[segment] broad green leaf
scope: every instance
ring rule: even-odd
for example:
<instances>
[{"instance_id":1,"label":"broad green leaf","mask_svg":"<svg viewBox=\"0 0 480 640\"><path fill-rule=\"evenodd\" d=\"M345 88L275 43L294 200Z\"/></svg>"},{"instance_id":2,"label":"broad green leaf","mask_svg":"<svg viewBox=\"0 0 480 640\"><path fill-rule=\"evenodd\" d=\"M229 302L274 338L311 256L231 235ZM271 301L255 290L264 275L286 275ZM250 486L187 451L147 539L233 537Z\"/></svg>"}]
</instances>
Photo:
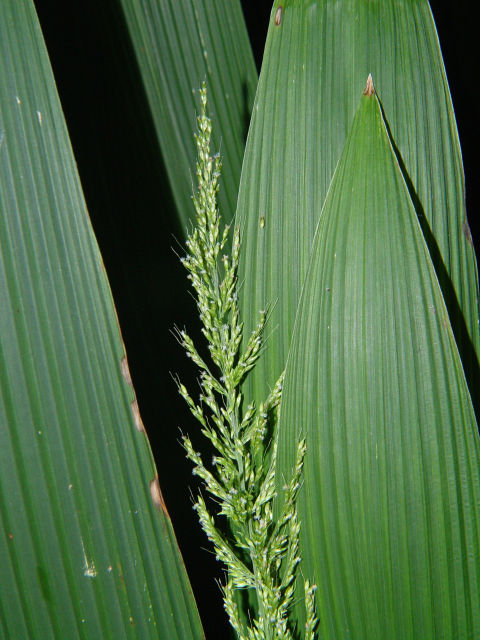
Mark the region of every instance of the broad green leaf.
<instances>
[{"instance_id":1,"label":"broad green leaf","mask_svg":"<svg viewBox=\"0 0 480 640\"><path fill-rule=\"evenodd\" d=\"M209 109L213 124L213 148L222 152L223 165L218 202L224 220L231 220L235 212L245 142L257 80L257 73L239 0L144 0L120 0L128 27L151 110L178 214L184 231L192 215L192 169L195 165L195 146L192 134L195 127L195 115L198 109L196 93L203 81L207 80Z\"/></svg>"},{"instance_id":2,"label":"broad green leaf","mask_svg":"<svg viewBox=\"0 0 480 640\"><path fill-rule=\"evenodd\" d=\"M475 257L466 219L463 170L454 114L434 23L427 0L275 0L244 161L237 212L243 231L241 270L241 304L246 323L246 336L256 322L259 309L274 304L270 323L272 335L266 346L265 356L251 376L249 392L259 403L285 366L299 296L309 260L312 240L331 178L347 136L366 77L371 71L388 119L388 123L416 195L419 217L425 220L423 228L447 304L470 387L478 397L480 339L478 323L478 287Z\"/></svg>"},{"instance_id":3,"label":"broad green leaf","mask_svg":"<svg viewBox=\"0 0 480 640\"><path fill-rule=\"evenodd\" d=\"M200 639L203 635L196 607L158 484L156 471L135 399L109 286L86 210L62 112L35 11L31 0L4 0L0 20L0 559L0 638L116 639L127 638Z\"/></svg>"},{"instance_id":4,"label":"broad green leaf","mask_svg":"<svg viewBox=\"0 0 480 640\"><path fill-rule=\"evenodd\" d=\"M279 482L293 463L296 440L303 434L307 442L304 482L300 502L302 573L318 584L317 599L321 639L337 640L480 638L480 443L472 404L439 283L404 179L395 157L375 94L363 98L331 184L313 245L312 258L301 297L288 360L279 429Z\"/></svg>"}]
</instances>

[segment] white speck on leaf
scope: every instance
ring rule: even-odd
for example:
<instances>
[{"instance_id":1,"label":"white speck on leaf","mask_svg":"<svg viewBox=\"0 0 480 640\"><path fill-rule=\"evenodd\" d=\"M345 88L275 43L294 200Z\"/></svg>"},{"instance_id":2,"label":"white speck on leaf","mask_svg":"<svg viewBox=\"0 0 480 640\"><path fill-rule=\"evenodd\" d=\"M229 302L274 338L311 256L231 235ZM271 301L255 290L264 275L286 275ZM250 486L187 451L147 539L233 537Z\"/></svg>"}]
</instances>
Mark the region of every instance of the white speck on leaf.
<instances>
[{"instance_id":1,"label":"white speck on leaf","mask_svg":"<svg viewBox=\"0 0 480 640\"><path fill-rule=\"evenodd\" d=\"M97 573L95 565L93 561L88 559L86 552L84 543L82 538L81 541L84 559L84 576L89 578L93 578L97 576Z\"/></svg>"}]
</instances>

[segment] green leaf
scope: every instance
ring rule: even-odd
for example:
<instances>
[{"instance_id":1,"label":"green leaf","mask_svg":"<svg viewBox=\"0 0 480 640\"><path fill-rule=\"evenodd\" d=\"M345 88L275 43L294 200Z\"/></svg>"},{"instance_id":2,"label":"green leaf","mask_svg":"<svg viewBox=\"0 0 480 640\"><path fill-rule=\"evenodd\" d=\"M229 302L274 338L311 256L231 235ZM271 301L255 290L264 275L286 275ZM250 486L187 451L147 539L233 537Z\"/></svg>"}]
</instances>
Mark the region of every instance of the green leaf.
<instances>
[{"instance_id":1,"label":"green leaf","mask_svg":"<svg viewBox=\"0 0 480 640\"><path fill-rule=\"evenodd\" d=\"M223 166L218 202L224 220L231 221L235 211L244 149L254 94L257 83L257 73L239 0L222 1L214 0L121 0L122 6L146 92L180 221L184 232L193 214L191 199L192 187L192 168L195 164L195 147L192 133L195 129L195 115L198 110L196 93L203 81L207 82L210 115L213 123L213 148L222 152Z\"/></svg>"},{"instance_id":2,"label":"green leaf","mask_svg":"<svg viewBox=\"0 0 480 640\"><path fill-rule=\"evenodd\" d=\"M306 437L307 445L303 488L300 499L302 573L318 584L317 605L322 640L480 638L480 511L480 442L472 404L439 283L412 202L389 139L375 94L363 97L331 185L313 245L312 259L303 288L287 366L279 431L279 481L291 466L298 437Z\"/></svg>"},{"instance_id":3,"label":"green leaf","mask_svg":"<svg viewBox=\"0 0 480 640\"><path fill-rule=\"evenodd\" d=\"M240 280L244 282L240 304L246 324L246 336L255 325L258 309L274 304L270 324L272 334L263 358L252 375L248 392L259 403L285 366L298 300L309 261L312 240L331 178L344 145L366 77L372 72L395 141L406 167L422 224L447 304L472 395L480 408L478 359L480 352L477 269L466 218L463 171L454 114L434 23L427 0L340 0L336 3L329 0L275 0L244 161L237 210L243 233Z\"/></svg>"},{"instance_id":4,"label":"green leaf","mask_svg":"<svg viewBox=\"0 0 480 640\"><path fill-rule=\"evenodd\" d=\"M0 638L105 638L200 639L203 635L198 614L158 484L156 471L137 406L107 278L87 214L63 116L32 1L5 0L2 4L0 28L0 379Z\"/></svg>"}]
</instances>

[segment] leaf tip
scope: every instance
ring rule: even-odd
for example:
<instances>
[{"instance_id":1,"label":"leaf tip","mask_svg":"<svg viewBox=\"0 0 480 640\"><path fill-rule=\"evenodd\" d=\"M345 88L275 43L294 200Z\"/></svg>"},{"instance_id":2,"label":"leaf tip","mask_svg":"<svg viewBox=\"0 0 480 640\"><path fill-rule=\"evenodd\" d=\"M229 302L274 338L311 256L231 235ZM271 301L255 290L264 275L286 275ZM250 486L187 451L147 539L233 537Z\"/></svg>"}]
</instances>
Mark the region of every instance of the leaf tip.
<instances>
[{"instance_id":1,"label":"leaf tip","mask_svg":"<svg viewBox=\"0 0 480 640\"><path fill-rule=\"evenodd\" d=\"M363 95L370 97L375 93L375 90L371 73L369 73L364 91L363 90Z\"/></svg>"}]
</instances>

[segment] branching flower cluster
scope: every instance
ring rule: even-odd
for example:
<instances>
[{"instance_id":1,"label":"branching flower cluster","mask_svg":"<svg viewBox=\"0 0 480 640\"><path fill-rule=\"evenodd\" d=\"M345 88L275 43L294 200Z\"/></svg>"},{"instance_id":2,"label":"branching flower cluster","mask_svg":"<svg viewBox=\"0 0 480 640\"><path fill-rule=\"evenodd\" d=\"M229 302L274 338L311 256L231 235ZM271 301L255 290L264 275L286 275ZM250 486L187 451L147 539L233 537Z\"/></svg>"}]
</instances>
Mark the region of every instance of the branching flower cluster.
<instances>
[{"instance_id":1,"label":"branching flower cluster","mask_svg":"<svg viewBox=\"0 0 480 640\"><path fill-rule=\"evenodd\" d=\"M294 594L296 569L300 560L298 552L299 528L296 505L306 447L304 439L299 442L295 466L290 481L285 485L282 506L278 517L274 518L276 443L268 441L270 421L278 420L283 378L279 380L266 400L257 410L253 404L243 409L241 383L255 364L261 352L266 313L260 312L258 324L249 338L244 352L240 353L242 330L237 299L237 273L240 243L239 229L235 228L230 258L224 254L229 236L228 225L221 231L217 203L218 181L221 165L219 156L210 156L211 123L206 114L207 98L205 84L200 91L201 107L196 138L198 156L196 168L198 190L193 199L196 213L196 224L187 241L187 254L182 260L195 291L203 333L207 341L212 367L200 356L192 340L184 330L178 330L178 338L188 355L199 368L201 392L198 402L194 401L184 385L178 382L179 391L216 451L211 470L207 468L187 435L182 439L188 456L194 465L194 474L200 477L219 508L215 516L210 512L203 496L199 494L195 505L202 527L214 547L217 559L226 564L227 580L223 588L225 609L240 640L292 640L293 632L289 623L289 612ZM237 589L255 589L259 612L245 623L239 612L233 592ZM313 640L316 623L313 586L305 582L306 618L305 640ZM227 518L227 535L216 525L219 514Z\"/></svg>"}]
</instances>

